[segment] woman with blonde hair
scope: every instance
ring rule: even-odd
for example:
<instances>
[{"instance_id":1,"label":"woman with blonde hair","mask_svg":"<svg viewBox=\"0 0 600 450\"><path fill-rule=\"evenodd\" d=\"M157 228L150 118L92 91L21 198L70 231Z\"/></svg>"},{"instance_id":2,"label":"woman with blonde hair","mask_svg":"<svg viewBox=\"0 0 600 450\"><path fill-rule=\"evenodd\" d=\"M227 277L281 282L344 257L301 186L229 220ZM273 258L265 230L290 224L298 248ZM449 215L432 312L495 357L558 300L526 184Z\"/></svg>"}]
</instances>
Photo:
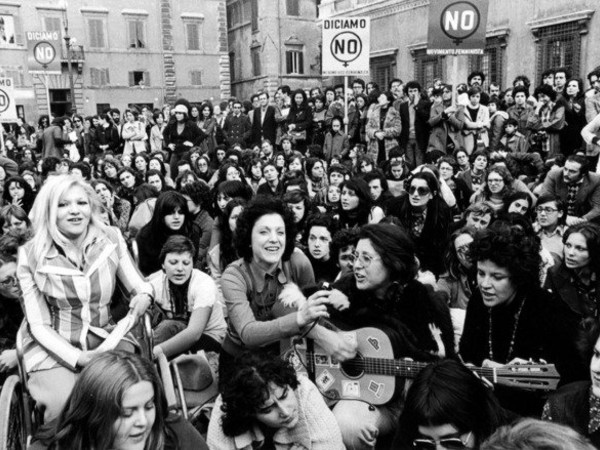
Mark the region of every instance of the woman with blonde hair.
<instances>
[{"instance_id":1,"label":"woman with blonde hair","mask_svg":"<svg viewBox=\"0 0 600 450\"><path fill-rule=\"evenodd\" d=\"M23 327L25 369L29 375L29 389L32 396L44 411L46 423L57 416L71 391L76 380L78 370L86 366L101 344L109 335L113 327L110 309L112 297L118 280L122 283L125 291L135 293L129 304L132 319L137 320L147 309L153 300L151 286L142 279L134 264L119 230L105 225L100 214L100 200L91 186L76 177L63 175L49 178L40 191L32 210L34 237L19 249L18 267L17 272L23 293L23 303L27 327ZM134 351L133 341L126 338L114 345Z\"/></svg>"}]
</instances>

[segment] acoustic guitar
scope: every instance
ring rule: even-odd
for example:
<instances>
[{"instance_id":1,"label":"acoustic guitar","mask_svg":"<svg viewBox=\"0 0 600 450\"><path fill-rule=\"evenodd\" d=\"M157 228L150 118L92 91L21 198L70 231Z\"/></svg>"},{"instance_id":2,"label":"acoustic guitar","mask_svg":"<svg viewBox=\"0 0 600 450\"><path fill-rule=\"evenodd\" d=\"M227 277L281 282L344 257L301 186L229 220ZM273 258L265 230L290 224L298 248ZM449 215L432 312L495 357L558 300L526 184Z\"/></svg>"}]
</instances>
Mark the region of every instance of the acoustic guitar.
<instances>
[{"instance_id":1,"label":"acoustic guitar","mask_svg":"<svg viewBox=\"0 0 600 450\"><path fill-rule=\"evenodd\" d=\"M357 343L358 352L355 358L340 363L326 354L324 350L310 340L296 347L310 377L321 391L329 398L360 399L375 405L385 404L393 397L396 385L396 377L413 378L429 363L404 360L394 358L391 342L384 332L376 328L363 328L349 332L343 332L346 338ZM469 367L473 372L495 384L521 389L551 391L556 389L560 377L553 364L523 364L519 365L506 365L499 368L491 368ZM296 361L297 368L301 361Z\"/></svg>"}]
</instances>

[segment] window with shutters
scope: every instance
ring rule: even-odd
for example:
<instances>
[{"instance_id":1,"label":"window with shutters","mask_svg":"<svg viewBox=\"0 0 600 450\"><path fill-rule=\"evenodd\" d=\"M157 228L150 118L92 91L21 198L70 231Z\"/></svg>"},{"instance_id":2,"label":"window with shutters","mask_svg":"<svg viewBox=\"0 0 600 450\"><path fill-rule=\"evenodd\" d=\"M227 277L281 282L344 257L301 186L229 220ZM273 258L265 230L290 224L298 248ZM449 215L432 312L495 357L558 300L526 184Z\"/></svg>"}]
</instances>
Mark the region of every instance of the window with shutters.
<instances>
[{"instance_id":1,"label":"window with shutters","mask_svg":"<svg viewBox=\"0 0 600 450\"><path fill-rule=\"evenodd\" d=\"M90 82L91 86L96 87L101 87L106 86L110 84L109 73L109 68L103 68L102 69L96 68L90 68Z\"/></svg>"},{"instance_id":2,"label":"window with shutters","mask_svg":"<svg viewBox=\"0 0 600 450\"><path fill-rule=\"evenodd\" d=\"M381 90L385 90L393 78L396 78L396 60L395 55L370 58L370 66L371 80L379 85Z\"/></svg>"},{"instance_id":3,"label":"window with shutters","mask_svg":"<svg viewBox=\"0 0 600 450\"><path fill-rule=\"evenodd\" d=\"M235 52L230 52L229 55L230 75L231 82L235 81L237 72L236 69L236 63Z\"/></svg>"},{"instance_id":4,"label":"window with shutters","mask_svg":"<svg viewBox=\"0 0 600 450\"><path fill-rule=\"evenodd\" d=\"M8 67L0 67L0 77L12 78L15 87L24 87L24 75L22 67L14 67L16 66Z\"/></svg>"},{"instance_id":5,"label":"window with shutters","mask_svg":"<svg viewBox=\"0 0 600 450\"><path fill-rule=\"evenodd\" d=\"M537 39L536 46L537 62L536 66L537 72L537 78L540 78L542 73L546 70L553 68L564 67L568 68L572 74L579 75L581 54L581 24L578 22L569 22L536 29L534 33Z\"/></svg>"},{"instance_id":6,"label":"window with shutters","mask_svg":"<svg viewBox=\"0 0 600 450\"><path fill-rule=\"evenodd\" d=\"M191 84L193 86L201 86L202 84L202 71L198 70L194 70L190 72Z\"/></svg>"},{"instance_id":7,"label":"window with shutters","mask_svg":"<svg viewBox=\"0 0 600 450\"><path fill-rule=\"evenodd\" d=\"M443 57L435 55L427 55L426 50L427 49L413 50L414 70L414 74L415 80L419 82L424 89L432 86L435 78L440 78L444 79L443 74Z\"/></svg>"},{"instance_id":8,"label":"window with shutters","mask_svg":"<svg viewBox=\"0 0 600 450\"><path fill-rule=\"evenodd\" d=\"M303 51L300 49L293 50L286 50L286 74L304 74L304 70Z\"/></svg>"},{"instance_id":9,"label":"window with shutters","mask_svg":"<svg viewBox=\"0 0 600 450\"><path fill-rule=\"evenodd\" d=\"M299 0L286 0L286 7L287 15L292 16L299 16L300 14Z\"/></svg>"},{"instance_id":10,"label":"window with shutters","mask_svg":"<svg viewBox=\"0 0 600 450\"><path fill-rule=\"evenodd\" d=\"M202 49L201 48L202 21L189 21L185 23L186 40L187 44L187 50L197 51Z\"/></svg>"},{"instance_id":11,"label":"window with shutters","mask_svg":"<svg viewBox=\"0 0 600 450\"><path fill-rule=\"evenodd\" d=\"M87 18L87 26L89 47L91 48L102 49L106 48L105 29L106 24L106 20L102 18Z\"/></svg>"},{"instance_id":12,"label":"window with shutters","mask_svg":"<svg viewBox=\"0 0 600 450\"><path fill-rule=\"evenodd\" d=\"M251 0L251 28L253 32L259 31L258 18L259 20L258 4L258 0Z\"/></svg>"},{"instance_id":13,"label":"window with shutters","mask_svg":"<svg viewBox=\"0 0 600 450\"><path fill-rule=\"evenodd\" d=\"M134 48L139 49L146 48L145 29L145 21L141 19L138 18L134 19L130 19L128 22L128 48Z\"/></svg>"},{"instance_id":14,"label":"window with shutters","mask_svg":"<svg viewBox=\"0 0 600 450\"><path fill-rule=\"evenodd\" d=\"M43 21L44 31L54 32L54 31L58 32L62 35L63 28L62 24L62 20L60 16L44 16Z\"/></svg>"},{"instance_id":15,"label":"window with shutters","mask_svg":"<svg viewBox=\"0 0 600 450\"><path fill-rule=\"evenodd\" d=\"M2 29L0 33L0 47L9 47L15 44L20 44L21 40L17 29L19 22L14 15L6 14L3 11L0 15L0 19L3 25Z\"/></svg>"},{"instance_id":16,"label":"window with shutters","mask_svg":"<svg viewBox=\"0 0 600 450\"><path fill-rule=\"evenodd\" d=\"M149 75L149 71L131 71L128 73L129 77L129 86L135 86L140 87L149 86L150 84Z\"/></svg>"},{"instance_id":17,"label":"window with shutters","mask_svg":"<svg viewBox=\"0 0 600 450\"><path fill-rule=\"evenodd\" d=\"M503 58L505 43L499 38L495 37L486 39L486 44L483 55L473 55L469 56L469 72L478 71L482 71L486 77L483 87L483 89L487 91L490 83L494 82L503 87Z\"/></svg>"},{"instance_id":18,"label":"window with shutters","mask_svg":"<svg viewBox=\"0 0 600 450\"><path fill-rule=\"evenodd\" d=\"M261 74L261 62L260 58L261 50L261 46L255 46L251 48L251 52L252 72L253 76L260 76Z\"/></svg>"},{"instance_id":19,"label":"window with shutters","mask_svg":"<svg viewBox=\"0 0 600 450\"><path fill-rule=\"evenodd\" d=\"M237 1L227 6L228 27L231 28L242 23L243 22L242 17L242 6L241 1Z\"/></svg>"},{"instance_id":20,"label":"window with shutters","mask_svg":"<svg viewBox=\"0 0 600 450\"><path fill-rule=\"evenodd\" d=\"M97 103L96 106L96 113L99 115L103 114L109 110L111 109L111 105L106 103Z\"/></svg>"}]
</instances>

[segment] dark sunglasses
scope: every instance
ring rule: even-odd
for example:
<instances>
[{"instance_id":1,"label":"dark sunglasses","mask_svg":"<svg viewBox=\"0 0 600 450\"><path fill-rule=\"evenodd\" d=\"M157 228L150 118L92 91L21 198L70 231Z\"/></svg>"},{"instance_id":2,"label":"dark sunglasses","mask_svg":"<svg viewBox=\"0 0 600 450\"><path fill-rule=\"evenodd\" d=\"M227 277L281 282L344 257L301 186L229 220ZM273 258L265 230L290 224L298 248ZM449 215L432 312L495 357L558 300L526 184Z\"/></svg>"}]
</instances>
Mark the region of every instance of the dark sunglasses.
<instances>
[{"instance_id":1,"label":"dark sunglasses","mask_svg":"<svg viewBox=\"0 0 600 450\"><path fill-rule=\"evenodd\" d=\"M420 196L424 196L431 193L431 190L427 187L420 187L410 186L409 191L410 196L415 194L415 192Z\"/></svg>"},{"instance_id":2,"label":"dark sunglasses","mask_svg":"<svg viewBox=\"0 0 600 450\"><path fill-rule=\"evenodd\" d=\"M417 449L424 450L436 450L438 444L442 447L448 450L462 450L466 448L469 440L472 434L471 431L464 441L457 437L451 438L446 438L438 440L429 439L425 438L417 439L413 440L413 447Z\"/></svg>"}]
</instances>

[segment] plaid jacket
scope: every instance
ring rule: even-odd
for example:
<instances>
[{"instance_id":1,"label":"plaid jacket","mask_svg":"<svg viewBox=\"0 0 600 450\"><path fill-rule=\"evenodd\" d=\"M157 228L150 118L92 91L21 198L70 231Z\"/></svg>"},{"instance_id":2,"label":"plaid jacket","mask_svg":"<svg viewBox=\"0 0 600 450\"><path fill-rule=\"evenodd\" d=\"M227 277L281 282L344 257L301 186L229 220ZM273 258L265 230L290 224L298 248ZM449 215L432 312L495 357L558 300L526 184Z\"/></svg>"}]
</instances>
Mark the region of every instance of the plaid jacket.
<instances>
[{"instance_id":1,"label":"plaid jacket","mask_svg":"<svg viewBox=\"0 0 600 450\"><path fill-rule=\"evenodd\" d=\"M23 334L25 369L29 372L53 368L61 365L74 370L81 352L87 350L87 337L90 332L103 339L107 337L111 328L110 302L118 279L122 282L127 292L146 293L152 294L153 290L150 284L144 281L134 264L121 234L116 228L110 227L105 233L91 229L84 245L85 262L82 270L75 266L54 244L41 260L35 253L32 241L19 248L17 274L23 294L26 327L22 327Z\"/></svg>"}]
</instances>

